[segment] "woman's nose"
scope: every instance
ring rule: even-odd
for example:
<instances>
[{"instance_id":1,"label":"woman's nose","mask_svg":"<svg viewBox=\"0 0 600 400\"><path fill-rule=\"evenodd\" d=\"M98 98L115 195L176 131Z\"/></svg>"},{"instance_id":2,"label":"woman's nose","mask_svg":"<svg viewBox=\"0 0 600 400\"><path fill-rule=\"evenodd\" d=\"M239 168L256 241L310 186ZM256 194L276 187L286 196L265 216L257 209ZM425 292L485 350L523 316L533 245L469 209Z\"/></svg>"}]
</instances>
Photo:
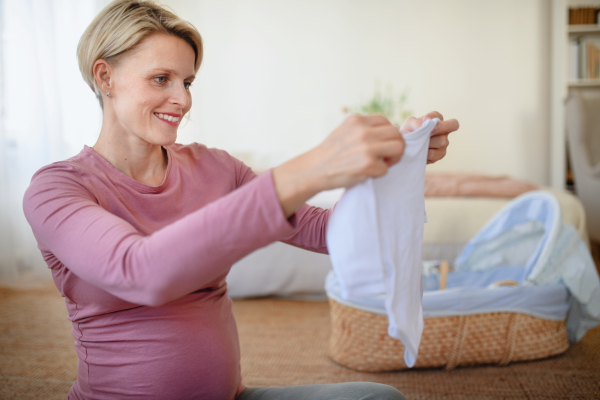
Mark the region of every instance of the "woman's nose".
<instances>
[{"instance_id":1,"label":"woman's nose","mask_svg":"<svg viewBox=\"0 0 600 400\"><path fill-rule=\"evenodd\" d=\"M183 109L187 109L191 102L191 96L189 91L185 87L185 82L180 84L174 85L173 91L171 95L170 101L174 104L178 105Z\"/></svg>"}]
</instances>

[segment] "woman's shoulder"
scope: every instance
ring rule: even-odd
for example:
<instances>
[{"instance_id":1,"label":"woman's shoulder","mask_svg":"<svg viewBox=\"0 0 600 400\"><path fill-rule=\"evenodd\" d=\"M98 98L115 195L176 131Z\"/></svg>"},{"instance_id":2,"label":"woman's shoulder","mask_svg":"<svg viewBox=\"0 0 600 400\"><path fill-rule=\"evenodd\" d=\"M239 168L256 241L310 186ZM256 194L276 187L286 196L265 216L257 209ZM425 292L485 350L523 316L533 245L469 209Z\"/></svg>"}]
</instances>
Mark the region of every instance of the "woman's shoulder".
<instances>
[{"instance_id":1,"label":"woman's shoulder","mask_svg":"<svg viewBox=\"0 0 600 400\"><path fill-rule=\"evenodd\" d=\"M194 169L199 168L206 170L219 171L227 171L235 180L237 187L250 180L257 175L252 170L241 161L231 155L225 150L214 148L210 148L202 144L197 143L193 143L185 145L176 143L168 147L169 148L178 165Z\"/></svg>"},{"instance_id":2,"label":"woman's shoulder","mask_svg":"<svg viewBox=\"0 0 600 400\"><path fill-rule=\"evenodd\" d=\"M77 154L65 160L57 161L42 167L32 176L30 186L37 182L54 182L58 181L68 183L75 183L92 191L92 182L104 179L104 177L114 174L116 170L112 165L98 154L91 147L86 146Z\"/></svg>"},{"instance_id":3,"label":"woman's shoulder","mask_svg":"<svg viewBox=\"0 0 600 400\"><path fill-rule=\"evenodd\" d=\"M176 143L170 146L169 147L176 156L183 158L188 158L196 162L215 161L228 163L238 161L226 151L221 149L214 148L210 148L205 145L194 142L189 144L182 144Z\"/></svg>"},{"instance_id":4,"label":"woman's shoulder","mask_svg":"<svg viewBox=\"0 0 600 400\"><path fill-rule=\"evenodd\" d=\"M81 159L81 153L66 160L57 161L42 167L32 175L30 183L24 194L23 201L24 210L27 216L29 211L37 208L49 199L56 198L75 198L95 201L95 197L93 191L82 176L81 169L85 164Z\"/></svg>"},{"instance_id":5,"label":"woman's shoulder","mask_svg":"<svg viewBox=\"0 0 600 400\"><path fill-rule=\"evenodd\" d=\"M43 181L53 181L57 179L69 179L75 181L81 180L81 174L80 170L85 166L84 156L85 149L78 154L65 160L57 161L44 166L37 170L32 176L31 183L42 180Z\"/></svg>"},{"instance_id":6,"label":"woman's shoulder","mask_svg":"<svg viewBox=\"0 0 600 400\"><path fill-rule=\"evenodd\" d=\"M241 168L241 162L229 154L227 151L215 148L210 148L202 144L194 142L186 145L180 144L174 144L169 147L177 163L181 166L187 166L194 168L199 167L213 169L211 168L226 169L233 173L238 172Z\"/></svg>"}]
</instances>

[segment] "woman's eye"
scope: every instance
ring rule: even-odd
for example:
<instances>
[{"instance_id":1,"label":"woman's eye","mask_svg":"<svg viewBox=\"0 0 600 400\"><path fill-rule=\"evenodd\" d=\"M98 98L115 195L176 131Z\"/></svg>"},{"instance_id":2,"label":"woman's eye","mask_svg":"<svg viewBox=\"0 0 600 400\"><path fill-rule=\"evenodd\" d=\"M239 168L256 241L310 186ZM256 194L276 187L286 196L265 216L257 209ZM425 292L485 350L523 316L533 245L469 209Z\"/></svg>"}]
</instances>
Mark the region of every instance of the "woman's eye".
<instances>
[{"instance_id":1,"label":"woman's eye","mask_svg":"<svg viewBox=\"0 0 600 400\"><path fill-rule=\"evenodd\" d=\"M190 86L191 88L192 83L190 82L184 82L184 86L186 90L189 90Z\"/></svg>"},{"instance_id":2,"label":"woman's eye","mask_svg":"<svg viewBox=\"0 0 600 400\"><path fill-rule=\"evenodd\" d=\"M162 84L166 82L167 78L164 76L159 76L154 78L157 83Z\"/></svg>"}]
</instances>

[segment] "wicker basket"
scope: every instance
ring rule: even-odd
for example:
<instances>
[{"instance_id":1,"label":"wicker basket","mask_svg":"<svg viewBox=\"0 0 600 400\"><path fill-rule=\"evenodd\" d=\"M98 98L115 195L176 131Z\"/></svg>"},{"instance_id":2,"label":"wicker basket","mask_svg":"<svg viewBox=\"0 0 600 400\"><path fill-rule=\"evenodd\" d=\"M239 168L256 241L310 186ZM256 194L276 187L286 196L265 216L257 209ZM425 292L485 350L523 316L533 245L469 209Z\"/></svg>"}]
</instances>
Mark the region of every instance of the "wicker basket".
<instances>
[{"instance_id":1,"label":"wicker basket","mask_svg":"<svg viewBox=\"0 0 600 400\"><path fill-rule=\"evenodd\" d=\"M548 320L517 313L501 312L425 319L423 334L415 367L444 367L449 370L459 366L496 363L502 366L512 362L544 358L565 352L569 346L565 322ZM387 335L388 320L386 316L365 311L344 305L330 298L331 322L331 331L329 353L334 361L344 366L361 371L378 372L407 369L404 360L404 347L401 342Z\"/></svg>"}]
</instances>

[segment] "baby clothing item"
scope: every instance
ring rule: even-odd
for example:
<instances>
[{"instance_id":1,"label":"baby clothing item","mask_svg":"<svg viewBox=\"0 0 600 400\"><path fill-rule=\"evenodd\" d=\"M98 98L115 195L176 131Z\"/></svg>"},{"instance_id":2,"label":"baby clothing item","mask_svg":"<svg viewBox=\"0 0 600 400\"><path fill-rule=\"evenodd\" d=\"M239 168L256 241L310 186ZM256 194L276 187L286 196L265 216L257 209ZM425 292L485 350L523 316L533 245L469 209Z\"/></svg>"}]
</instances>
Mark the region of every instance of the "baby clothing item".
<instances>
[{"instance_id":1,"label":"baby clothing item","mask_svg":"<svg viewBox=\"0 0 600 400\"><path fill-rule=\"evenodd\" d=\"M405 362L410 368L415 364L424 324L421 302L423 293L421 256L424 224L425 220L424 183L429 137L440 119L431 119L424 122L420 128L403 136L406 145L401 161L390 168L385 176L364 181L347 190L336 206L328 221L327 244L334 271L339 281L342 297L346 300L386 294L385 306L389 321L388 334L402 342L405 347Z\"/></svg>"}]
</instances>

